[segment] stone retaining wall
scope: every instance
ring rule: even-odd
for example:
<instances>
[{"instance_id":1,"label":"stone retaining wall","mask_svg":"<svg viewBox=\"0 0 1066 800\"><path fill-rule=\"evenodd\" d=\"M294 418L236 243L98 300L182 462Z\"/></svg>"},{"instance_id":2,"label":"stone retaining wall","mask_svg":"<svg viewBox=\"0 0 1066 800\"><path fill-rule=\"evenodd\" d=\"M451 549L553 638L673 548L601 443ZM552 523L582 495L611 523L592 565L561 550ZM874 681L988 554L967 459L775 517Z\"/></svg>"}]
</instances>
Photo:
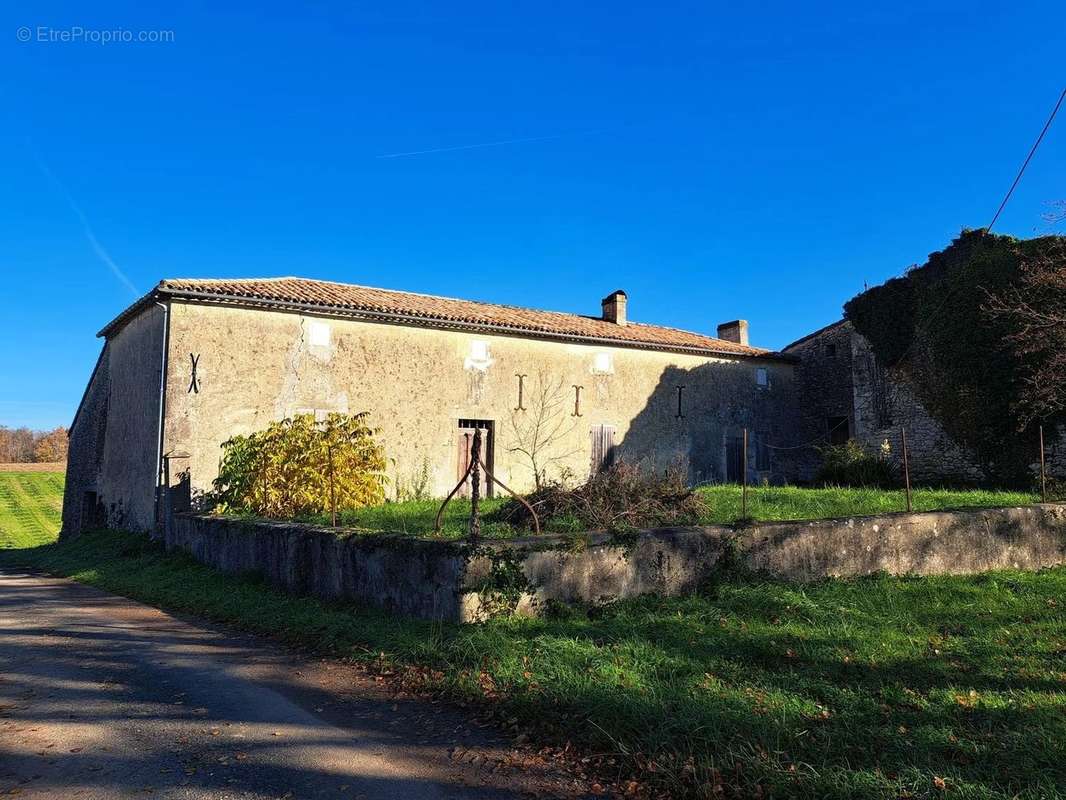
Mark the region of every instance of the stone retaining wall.
<instances>
[{"instance_id":1,"label":"stone retaining wall","mask_svg":"<svg viewBox=\"0 0 1066 800\"><path fill-rule=\"evenodd\" d=\"M709 579L726 556L740 566L793 582L856 576L882 571L892 574L966 574L1001 568L1036 569L1066 563L1066 503L1023 507L885 515L831 520L767 523L739 531L721 526L658 529L619 536L603 533L574 536L550 535L470 544L390 535L346 535L331 529L293 523L238 520L193 514L176 515L166 537L167 549L185 551L203 563L232 574L257 573L285 591L331 599L356 600L409 616L470 623L501 612L539 613L551 602L596 604L647 594L674 596L693 592Z\"/></svg>"}]
</instances>

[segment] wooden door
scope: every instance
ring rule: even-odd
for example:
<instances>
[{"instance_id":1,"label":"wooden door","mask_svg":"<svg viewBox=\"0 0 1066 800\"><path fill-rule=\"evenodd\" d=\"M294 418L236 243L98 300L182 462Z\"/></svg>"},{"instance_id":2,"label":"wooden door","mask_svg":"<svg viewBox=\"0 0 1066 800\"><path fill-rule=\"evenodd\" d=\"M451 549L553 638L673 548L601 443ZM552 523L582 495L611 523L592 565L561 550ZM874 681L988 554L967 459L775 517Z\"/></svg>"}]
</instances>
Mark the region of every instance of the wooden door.
<instances>
[{"instance_id":1,"label":"wooden door","mask_svg":"<svg viewBox=\"0 0 1066 800\"><path fill-rule=\"evenodd\" d=\"M742 482L743 466L744 461L743 454L743 437L737 436L732 436L727 439L726 448L726 481L729 483L738 484Z\"/></svg>"}]
</instances>

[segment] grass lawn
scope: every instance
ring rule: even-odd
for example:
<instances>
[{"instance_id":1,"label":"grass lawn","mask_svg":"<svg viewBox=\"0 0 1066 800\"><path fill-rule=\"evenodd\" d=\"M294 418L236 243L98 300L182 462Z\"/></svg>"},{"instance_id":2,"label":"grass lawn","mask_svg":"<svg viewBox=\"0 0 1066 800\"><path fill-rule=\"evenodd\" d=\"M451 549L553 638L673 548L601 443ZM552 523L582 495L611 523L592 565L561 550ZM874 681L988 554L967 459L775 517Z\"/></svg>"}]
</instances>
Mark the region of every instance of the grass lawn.
<instances>
[{"instance_id":1,"label":"grass lawn","mask_svg":"<svg viewBox=\"0 0 1066 800\"><path fill-rule=\"evenodd\" d=\"M901 579L881 577L800 587L728 575L699 596L669 600L647 598L540 620L508 619L464 627L403 620L381 612L282 595L253 580L225 577L182 556L166 555L138 536L100 531L61 544L0 553L0 566L25 563L169 609L200 615L333 655L363 660L419 679L426 688L466 701L490 705L537 741L575 744L655 783L672 796L844 798L1066 798L1066 568L1035 573L1003 572L980 576Z\"/></svg>"},{"instance_id":2,"label":"grass lawn","mask_svg":"<svg viewBox=\"0 0 1066 800\"><path fill-rule=\"evenodd\" d=\"M62 499L65 476L59 472L31 471L0 471L0 549L28 547L55 541L60 527Z\"/></svg>"},{"instance_id":3,"label":"grass lawn","mask_svg":"<svg viewBox=\"0 0 1066 800\"><path fill-rule=\"evenodd\" d=\"M374 610L283 595L252 579L228 578L182 556L164 554L141 537L111 532L89 533L63 545L49 544L58 529L63 476L55 473L0 473L0 549L0 565L37 567L168 609L196 614L332 655L360 660L404 674L427 690L489 706L540 742L577 742L603 765L610 759L626 774L635 773L675 796L851 797L1066 798L1066 567L1037 573L1004 572L981 576L902 579L882 577L801 587L727 575L700 596L670 600L648 598L594 610L578 609L544 620L505 619L464 627L405 620ZM808 518L899 510L902 494L875 490L759 488L749 494L749 514L758 519ZM352 521L367 529L430 533L437 501L388 505L359 512ZM919 491L914 496L915 509L1023 504L1035 500L1028 493ZM729 522L739 517L739 488L703 487L713 503L712 522ZM460 536L469 506L459 501L450 507L445 532Z\"/></svg>"},{"instance_id":4,"label":"grass lawn","mask_svg":"<svg viewBox=\"0 0 1066 800\"><path fill-rule=\"evenodd\" d=\"M817 489L793 487L759 487L748 491L748 515L755 519L764 521L825 518L879 514L906 510L904 490L892 490L840 487ZM912 491L912 509L918 511L975 507L997 507L1026 505L1039 502L1039 494L1015 491L926 489L919 488ZM741 517L741 489L737 485L700 487L710 502L713 510L706 523L731 523Z\"/></svg>"},{"instance_id":5,"label":"grass lawn","mask_svg":"<svg viewBox=\"0 0 1066 800\"><path fill-rule=\"evenodd\" d=\"M876 514L905 510L904 492L877 489L772 487L757 487L748 489L748 516L763 521L818 518ZM434 519L440 504L439 499L393 503L340 514L341 524L373 532L387 531L429 536L433 531ZM917 511L953 508L1027 505L1038 501L1040 496L1025 492L978 490L916 489L912 494L912 508ZM733 485L719 485L698 488L709 500L711 513L703 520L703 524L731 524L741 517L741 487ZM470 506L468 501L457 499L449 503L441 530L446 538L466 536ZM483 535L490 537L506 537L522 533L504 523L483 523ZM484 501L482 508L487 515L505 501L495 498ZM572 526L558 528L549 521L546 530L572 530ZM328 516L314 518L317 523L328 524Z\"/></svg>"}]
</instances>

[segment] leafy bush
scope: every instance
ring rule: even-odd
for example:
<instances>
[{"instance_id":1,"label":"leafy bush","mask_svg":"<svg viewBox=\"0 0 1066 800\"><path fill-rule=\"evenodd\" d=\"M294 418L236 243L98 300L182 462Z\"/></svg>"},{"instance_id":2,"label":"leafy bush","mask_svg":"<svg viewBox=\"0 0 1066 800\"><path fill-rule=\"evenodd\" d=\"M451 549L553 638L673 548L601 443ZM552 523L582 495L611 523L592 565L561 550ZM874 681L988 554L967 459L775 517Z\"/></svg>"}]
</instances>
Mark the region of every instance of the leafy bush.
<instances>
[{"instance_id":1,"label":"leafy bush","mask_svg":"<svg viewBox=\"0 0 1066 800\"><path fill-rule=\"evenodd\" d=\"M706 499L689 487L681 470L674 469L661 473L642 470L623 461L594 476L578 487L571 489L560 483L546 484L525 498L539 515L542 524L554 527L618 530L676 525L697 524L710 511ZM510 500L487 517L492 521L506 522L516 527L532 528L532 521L524 505L515 500Z\"/></svg>"},{"instance_id":2,"label":"leafy bush","mask_svg":"<svg viewBox=\"0 0 1066 800\"><path fill-rule=\"evenodd\" d=\"M428 457L423 457L419 470L405 478L397 474L395 482L396 499L398 502L419 501L432 499L431 485L430 464Z\"/></svg>"},{"instance_id":3,"label":"leafy bush","mask_svg":"<svg viewBox=\"0 0 1066 800\"><path fill-rule=\"evenodd\" d=\"M224 443L218 479L214 480L215 510L245 512L273 518L293 518L328 512L331 508L331 490L338 512L383 503L386 461L382 447L374 439L375 431L366 425L367 413L348 415L333 412L320 424L311 414L297 416L273 423L265 430L246 436L235 436Z\"/></svg>"},{"instance_id":4,"label":"leafy bush","mask_svg":"<svg viewBox=\"0 0 1066 800\"><path fill-rule=\"evenodd\" d=\"M1055 476L1048 476L1046 482L1046 494L1049 502L1055 502L1066 501L1066 478L1062 478ZM1034 492L1039 493L1041 488L1039 478L1034 482Z\"/></svg>"},{"instance_id":5,"label":"leafy bush","mask_svg":"<svg viewBox=\"0 0 1066 800\"><path fill-rule=\"evenodd\" d=\"M828 446L821 449L822 464L816 477L817 482L832 486L852 486L890 488L897 483L890 463L883 456L870 454L855 440L851 439L844 444Z\"/></svg>"}]
</instances>

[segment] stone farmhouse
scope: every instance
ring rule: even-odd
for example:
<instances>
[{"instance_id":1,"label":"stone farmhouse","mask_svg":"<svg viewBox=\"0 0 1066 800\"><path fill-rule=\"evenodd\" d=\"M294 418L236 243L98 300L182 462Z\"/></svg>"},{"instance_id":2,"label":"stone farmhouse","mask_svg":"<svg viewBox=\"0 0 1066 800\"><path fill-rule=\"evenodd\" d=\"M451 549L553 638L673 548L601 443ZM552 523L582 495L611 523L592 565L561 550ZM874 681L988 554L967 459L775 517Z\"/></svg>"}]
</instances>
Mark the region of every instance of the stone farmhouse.
<instances>
[{"instance_id":1,"label":"stone farmhouse","mask_svg":"<svg viewBox=\"0 0 1066 800\"><path fill-rule=\"evenodd\" d=\"M63 521L65 535L97 524L132 530L152 530L161 520L161 486L179 483L194 499L211 489L225 439L265 428L271 422L297 413L367 412L389 459L389 490L394 496L416 488L434 497L448 493L466 469L472 430L483 429L489 466L503 482L519 492L533 487L535 474L581 478L619 458L660 469L679 464L693 481L740 481L744 428L749 430L748 480L780 483L810 477L796 444L803 432L797 403L797 356L750 346L746 321L718 325L716 337L630 321L624 291L608 294L596 316L543 311L299 278L235 280L164 280L101 330L104 345L72 426Z\"/></svg>"},{"instance_id":2,"label":"stone farmhouse","mask_svg":"<svg viewBox=\"0 0 1066 800\"><path fill-rule=\"evenodd\" d=\"M868 341L846 320L841 320L787 345L782 352L797 359L796 399L799 410L800 438L805 441L823 436L825 441L835 445L854 439L869 452L887 450L889 459L900 469L902 449L901 431L906 429L910 472L915 484L979 484L990 479L985 467L972 452L954 440L918 401L905 379L896 369L885 367L874 354ZM1045 449L1048 474L1057 477L1066 476L1066 432L1046 430ZM817 450L811 448L798 458L809 460L797 469L803 475L816 469ZM1032 471L1037 470L1038 445L1034 442Z\"/></svg>"}]
</instances>

